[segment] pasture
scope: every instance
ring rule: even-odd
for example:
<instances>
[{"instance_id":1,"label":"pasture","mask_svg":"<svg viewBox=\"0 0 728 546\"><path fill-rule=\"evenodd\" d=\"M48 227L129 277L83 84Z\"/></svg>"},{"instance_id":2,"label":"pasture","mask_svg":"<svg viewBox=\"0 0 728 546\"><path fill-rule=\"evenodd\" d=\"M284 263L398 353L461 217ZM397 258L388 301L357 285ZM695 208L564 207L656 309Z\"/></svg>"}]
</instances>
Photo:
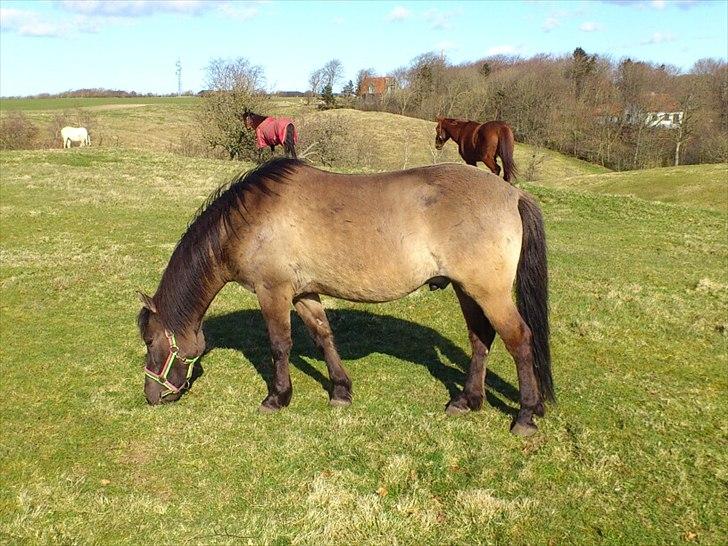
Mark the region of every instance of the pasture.
<instances>
[{"instance_id":1,"label":"pasture","mask_svg":"<svg viewBox=\"0 0 728 546\"><path fill-rule=\"evenodd\" d=\"M541 433L524 441L507 432L517 404L515 365L498 339L488 362L487 401L482 411L451 419L443 412L451 390L461 387L469 357L467 333L453 290L416 292L397 302L372 306L325 299L338 347L354 385L354 404L345 410L328 407L326 366L298 320L294 320L292 406L274 415L259 415L256 408L264 396L270 349L255 298L238 286L228 285L211 305L204 326L210 352L201 360L204 372L180 403L150 409L142 398L144 347L136 329L137 290L154 291L173 248L197 207L215 187L248 165L168 154L161 140L149 150L114 147L0 153L1 413L0 466L0 540L11 543L109 543L253 544L682 543L726 543L728 435L725 417L728 286L725 209L706 210L701 201L670 204L562 188L560 176L591 174L602 169L546 152L537 184L524 184L542 203L549 239L554 372L558 402L539 423ZM134 134L176 115L170 105L103 111ZM407 156L411 165L426 161L435 123L398 119L429 125L410 140L424 146ZM310 115L345 115L365 121L385 114L334 111ZM393 168L402 168L403 150L382 155ZM519 145L515 159L522 165L530 150ZM374 139L375 150L392 150Z\"/></svg>"}]
</instances>

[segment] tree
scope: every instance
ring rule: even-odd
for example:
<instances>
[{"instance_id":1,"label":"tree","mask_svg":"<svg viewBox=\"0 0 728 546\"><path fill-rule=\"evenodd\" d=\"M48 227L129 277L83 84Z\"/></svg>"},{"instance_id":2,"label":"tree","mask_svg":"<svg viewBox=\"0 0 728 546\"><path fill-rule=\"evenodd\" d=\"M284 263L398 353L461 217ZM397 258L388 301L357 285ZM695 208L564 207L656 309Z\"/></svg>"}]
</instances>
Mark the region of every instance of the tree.
<instances>
[{"instance_id":1,"label":"tree","mask_svg":"<svg viewBox=\"0 0 728 546\"><path fill-rule=\"evenodd\" d=\"M319 94L323 84L324 78L324 73L322 68L320 68L315 70L310 74L309 79L310 92L309 97L309 105L311 97Z\"/></svg>"},{"instance_id":2,"label":"tree","mask_svg":"<svg viewBox=\"0 0 728 546\"><path fill-rule=\"evenodd\" d=\"M264 100L262 85L264 80L262 68L251 64L247 59L241 57L233 60L219 59L212 60L207 67L206 86L211 91L202 97L201 108L198 115L204 138L211 148L221 148L227 153L230 159L257 159L254 133L245 128L239 114L246 110L259 110Z\"/></svg>"},{"instance_id":3,"label":"tree","mask_svg":"<svg viewBox=\"0 0 728 546\"><path fill-rule=\"evenodd\" d=\"M588 55L581 47L577 47L572 54L572 63L569 72L569 76L574 84L574 93L577 99L581 97L586 79L594 72L596 64L596 55Z\"/></svg>"},{"instance_id":4,"label":"tree","mask_svg":"<svg viewBox=\"0 0 728 546\"><path fill-rule=\"evenodd\" d=\"M333 94L332 85L326 84L322 90L321 97L327 107L333 107L335 104L335 98Z\"/></svg>"},{"instance_id":5,"label":"tree","mask_svg":"<svg viewBox=\"0 0 728 546\"><path fill-rule=\"evenodd\" d=\"M340 81L343 76L343 65L339 59L332 59L321 69L323 72L323 82L324 86L330 86L332 89Z\"/></svg>"},{"instance_id":6,"label":"tree","mask_svg":"<svg viewBox=\"0 0 728 546\"><path fill-rule=\"evenodd\" d=\"M350 97L355 96L355 92L354 85L352 80L349 80L347 84L342 88L342 90L341 94L345 97Z\"/></svg>"}]
</instances>

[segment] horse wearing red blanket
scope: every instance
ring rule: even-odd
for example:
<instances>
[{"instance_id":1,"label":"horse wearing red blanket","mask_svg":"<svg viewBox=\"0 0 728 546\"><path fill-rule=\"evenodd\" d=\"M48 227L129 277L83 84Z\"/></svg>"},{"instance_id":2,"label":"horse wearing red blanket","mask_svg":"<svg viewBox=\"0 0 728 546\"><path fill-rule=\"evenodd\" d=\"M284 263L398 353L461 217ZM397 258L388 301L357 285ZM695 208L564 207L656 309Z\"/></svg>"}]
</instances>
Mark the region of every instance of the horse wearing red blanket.
<instances>
[{"instance_id":1,"label":"horse wearing red blanket","mask_svg":"<svg viewBox=\"0 0 728 546\"><path fill-rule=\"evenodd\" d=\"M255 130L256 134L257 148L262 149L266 147L270 147L272 153L275 149L275 145L283 145L285 153L296 160L297 156L295 146L298 140L298 135L293 123L292 119L285 117L278 117L262 116L254 113L246 109L241 116L240 116L246 128Z\"/></svg>"}]
</instances>

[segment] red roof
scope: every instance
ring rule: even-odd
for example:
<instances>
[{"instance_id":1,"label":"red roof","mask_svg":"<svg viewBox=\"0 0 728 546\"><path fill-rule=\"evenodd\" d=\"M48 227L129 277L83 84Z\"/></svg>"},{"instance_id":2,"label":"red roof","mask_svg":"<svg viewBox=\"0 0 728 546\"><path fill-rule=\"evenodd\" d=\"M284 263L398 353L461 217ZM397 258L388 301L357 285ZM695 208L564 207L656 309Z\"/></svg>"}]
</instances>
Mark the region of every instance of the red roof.
<instances>
[{"instance_id":1,"label":"red roof","mask_svg":"<svg viewBox=\"0 0 728 546\"><path fill-rule=\"evenodd\" d=\"M387 90L388 86L393 79L389 77L365 77L362 81L359 91L359 95L371 94L378 95L383 95Z\"/></svg>"}]
</instances>

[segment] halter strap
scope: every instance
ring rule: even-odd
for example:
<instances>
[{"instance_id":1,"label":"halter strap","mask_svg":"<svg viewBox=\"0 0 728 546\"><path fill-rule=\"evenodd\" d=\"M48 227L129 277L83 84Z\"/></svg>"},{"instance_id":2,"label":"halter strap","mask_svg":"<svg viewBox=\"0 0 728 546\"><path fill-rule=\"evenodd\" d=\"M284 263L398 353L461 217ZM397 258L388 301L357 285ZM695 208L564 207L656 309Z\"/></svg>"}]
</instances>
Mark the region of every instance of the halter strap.
<instances>
[{"instance_id":1,"label":"halter strap","mask_svg":"<svg viewBox=\"0 0 728 546\"><path fill-rule=\"evenodd\" d=\"M164 331L170 345L169 352L159 375L145 366L145 375L167 389L161 393L161 398L171 394L177 394L183 390L188 384L193 372L195 362L201 357L199 356L192 358L183 358L178 356L179 350L174 333L167 330ZM180 360L188 365L185 382L181 386L177 387L169 381L168 377L175 359Z\"/></svg>"}]
</instances>

